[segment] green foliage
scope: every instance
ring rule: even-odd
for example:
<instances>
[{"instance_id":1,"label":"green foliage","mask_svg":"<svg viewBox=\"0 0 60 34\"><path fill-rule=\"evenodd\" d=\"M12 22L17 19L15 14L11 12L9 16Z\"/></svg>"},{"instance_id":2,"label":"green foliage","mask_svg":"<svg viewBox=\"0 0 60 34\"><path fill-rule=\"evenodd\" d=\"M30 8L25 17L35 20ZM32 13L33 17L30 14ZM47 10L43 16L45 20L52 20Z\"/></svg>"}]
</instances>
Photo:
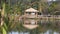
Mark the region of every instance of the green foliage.
<instances>
[{"instance_id":1,"label":"green foliage","mask_svg":"<svg viewBox=\"0 0 60 34\"><path fill-rule=\"evenodd\" d=\"M2 34L7 34L7 26L4 22L4 25L0 28L2 28Z\"/></svg>"},{"instance_id":2,"label":"green foliage","mask_svg":"<svg viewBox=\"0 0 60 34\"><path fill-rule=\"evenodd\" d=\"M3 34L7 34L7 33L4 27L2 27L3 32L2 30Z\"/></svg>"},{"instance_id":3,"label":"green foliage","mask_svg":"<svg viewBox=\"0 0 60 34\"><path fill-rule=\"evenodd\" d=\"M55 12L56 8L55 10L57 4L58 3L54 2L48 7L48 11L50 14L54 14L52 13Z\"/></svg>"}]
</instances>

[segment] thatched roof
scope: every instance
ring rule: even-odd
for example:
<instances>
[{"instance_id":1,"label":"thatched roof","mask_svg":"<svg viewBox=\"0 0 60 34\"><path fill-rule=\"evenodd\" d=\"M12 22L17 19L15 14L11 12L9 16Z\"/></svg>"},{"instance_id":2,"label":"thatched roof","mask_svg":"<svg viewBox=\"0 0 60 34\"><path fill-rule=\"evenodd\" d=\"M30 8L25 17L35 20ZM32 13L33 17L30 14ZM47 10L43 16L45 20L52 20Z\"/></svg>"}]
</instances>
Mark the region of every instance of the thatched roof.
<instances>
[{"instance_id":1,"label":"thatched roof","mask_svg":"<svg viewBox=\"0 0 60 34\"><path fill-rule=\"evenodd\" d=\"M39 12L39 11L32 8L28 8L30 9L25 10L25 12Z\"/></svg>"}]
</instances>

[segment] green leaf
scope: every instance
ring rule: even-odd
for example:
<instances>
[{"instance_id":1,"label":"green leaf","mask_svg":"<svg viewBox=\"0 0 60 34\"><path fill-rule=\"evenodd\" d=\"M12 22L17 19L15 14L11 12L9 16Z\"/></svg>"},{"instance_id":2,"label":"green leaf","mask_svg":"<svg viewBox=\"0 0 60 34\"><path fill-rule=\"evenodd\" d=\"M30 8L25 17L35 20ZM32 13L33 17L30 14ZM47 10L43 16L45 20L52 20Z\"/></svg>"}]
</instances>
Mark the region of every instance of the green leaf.
<instances>
[{"instance_id":1,"label":"green leaf","mask_svg":"<svg viewBox=\"0 0 60 34\"><path fill-rule=\"evenodd\" d=\"M7 31L7 26L4 22L4 26Z\"/></svg>"},{"instance_id":2,"label":"green leaf","mask_svg":"<svg viewBox=\"0 0 60 34\"><path fill-rule=\"evenodd\" d=\"M6 31L6 30L3 26L2 29L3 34L7 34Z\"/></svg>"}]
</instances>

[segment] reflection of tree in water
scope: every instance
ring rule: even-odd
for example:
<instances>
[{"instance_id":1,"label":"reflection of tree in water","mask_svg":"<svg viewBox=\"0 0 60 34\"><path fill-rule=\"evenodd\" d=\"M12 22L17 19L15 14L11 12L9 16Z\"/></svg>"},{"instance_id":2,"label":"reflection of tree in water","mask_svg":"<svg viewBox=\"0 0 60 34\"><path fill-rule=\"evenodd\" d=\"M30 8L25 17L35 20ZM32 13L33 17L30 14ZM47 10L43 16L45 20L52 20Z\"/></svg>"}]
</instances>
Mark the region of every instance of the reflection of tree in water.
<instances>
[{"instance_id":1,"label":"reflection of tree in water","mask_svg":"<svg viewBox=\"0 0 60 34\"><path fill-rule=\"evenodd\" d=\"M40 21L40 24L38 28L39 31L44 33L45 32L50 29L54 32L54 31L59 32L60 30L60 23L59 25L60 20L56 20L52 22L45 22L41 23Z\"/></svg>"},{"instance_id":2,"label":"reflection of tree in water","mask_svg":"<svg viewBox=\"0 0 60 34\"><path fill-rule=\"evenodd\" d=\"M39 27L36 28L31 30L26 28L22 26L22 22L20 23L15 23L13 27L11 28L9 28L10 33L12 31L24 32L22 33L27 32L29 32L31 34L35 34L44 33L51 29L52 31L51 33L55 32L53 31L59 32L60 32L60 25L58 19L55 23L51 22L47 23L48 22L44 23L39 22ZM12 22L12 24L13 24L13 23Z\"/></svg>"}]
</instances>

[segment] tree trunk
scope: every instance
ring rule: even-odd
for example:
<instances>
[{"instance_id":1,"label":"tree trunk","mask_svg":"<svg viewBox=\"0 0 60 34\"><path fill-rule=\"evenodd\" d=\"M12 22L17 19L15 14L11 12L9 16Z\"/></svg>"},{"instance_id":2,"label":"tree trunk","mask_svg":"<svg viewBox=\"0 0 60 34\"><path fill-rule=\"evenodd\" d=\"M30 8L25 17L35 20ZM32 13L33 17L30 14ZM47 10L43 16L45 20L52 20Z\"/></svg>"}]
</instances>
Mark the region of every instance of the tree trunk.
<instances>
[{"instance_id":1,"label":"tree trunk","mask_svg":"<svg viewBox=\"0 0 60 34\"><path fill-rule=\"evenodd\" d=\"M1 27L3 25L4 21L4 17L5 7L5 3L3 3L2 7L3 9L1 11Z\"/></svg>"},{"instance_id":2,"label":"tree trunk","mask_svg":"<svg viewBox=\"0 0 60 34\"><path fill-rule=\"evenodd\" d=\"M38 10L39 10L41 14L42 12L42 7L41 3L43 2L39 1L39 6Z\"/></svg>"}]
</instances>

